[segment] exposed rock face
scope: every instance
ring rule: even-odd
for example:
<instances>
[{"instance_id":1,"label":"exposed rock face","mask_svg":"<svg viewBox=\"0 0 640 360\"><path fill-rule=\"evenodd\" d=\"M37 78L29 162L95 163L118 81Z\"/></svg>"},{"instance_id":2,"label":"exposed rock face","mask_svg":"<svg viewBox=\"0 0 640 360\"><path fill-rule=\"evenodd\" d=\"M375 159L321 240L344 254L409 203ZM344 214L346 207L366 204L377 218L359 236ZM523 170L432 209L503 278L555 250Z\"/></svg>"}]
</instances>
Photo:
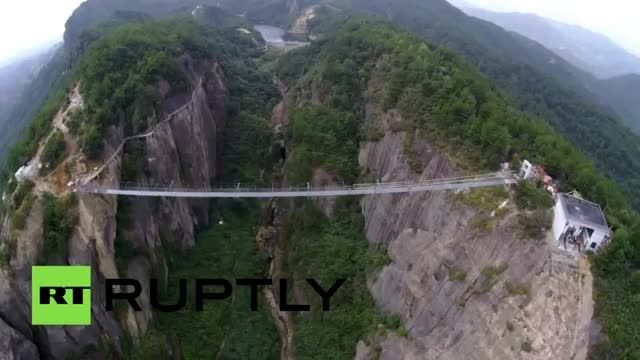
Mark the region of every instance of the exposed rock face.
<instances>
[{"instance_id":1,"label":"exposed rock face","mask_svg":"<svg viewBox=\"0 0 640 360\"><path fill-rule=\"evenodd\" d=\"M529 239L521 235L515 214L507 214L502 220L496 219L492 230L486 233L476 228L477 211L457 200L454 194L446 192L423 193L366 197L361 202L366 223L365 230L370 243L385 243L393 262L384 268L369 287L379 307L400 315L409 334L407 338L389 334L381 343L380 359L556 359L584 358L584 334L588 326L591 300L590 278L576 271L562 268L551 261L551 249L544 240ZM374 114L381 129L385 130L385 137L378 142L362 144L359 163L377 177L386 181L404 181L417 178L425 179L456 176L459 172L442 153L421 140L414 141L416 154L425 169L420 175L412 171L403 150L407 133L391 131L391 125L401 115L393 111L383 114Z\"/></svg>"},{"instance_id":2,"label":"exposed rock face","mask_svg":"<svg viewBox=\"0 0 640 360\"><path fill-rule=\"evenodd\" d=\"M26 339L24 336L0 319L0 360L29 359L38 359L38 351L34 344Z\"/></svg>"},{"instance_id":3,"label":"exposed rock face","mask_svg":"<svg viewBox=\"0 0 640 360\"><path fill-rule=\"evenodd\" d=\"M310 24L316 16L316 12L320 6L319 5L315 5L305 9L300 16L296 19L294 23L289 30L288 33L297 37L304 39L310 31Z\"/></svg>"},{"instance_id":4,"label":"exposed rock face","mask_svg":"<svg viewBox=\"0 0 640 360\"><path fill-rule=\"evenodd\" d=\"M24 231L18 232L14 254L9 268L0 272L0 359L34 359L39 357L62 359L74 353L86 351L94 358L105 357L104 346L119 352L120 341L124 330L135 336L144 333L153 317L148 298L148 282L154 271L166 271L164 255L166 249L185 249L194 245L194 228L208 224L208 202L202 201L155 199L130 199L127 216L131 224L122 235L124 240L131 243L136 255L119 267L117 262L118 254L115 245L117 222L116 216L121 205L117 198L80 194L77 205L78 222L69 240L65 263L72 265L91 265L93 271L92 290L92 325L82 327L30 327L31 266L35 264L42 250L42 210L38 201L34 202ZM136 180L139 184L172 183L177 187L209 185L217 173L218 140L226 119L228 96L224 73L217 63L209 62L195 63L187 55L179 59L194 91L170 95L166 84L158 84L157 89L165 98L153 124L163 120L169 115L189 103L152 136L145 138L144 155L147 171L139 171ZM109 313L104 308L104 279L120 277L137 278L143 286L143 295L138 300L144 312ZM116 185L120 183L121 156L107 167L96 181L104 185ZM123 139L122 128L110 128L106 137L104 158L108 158Z\"/></svg>"}]
</instances>

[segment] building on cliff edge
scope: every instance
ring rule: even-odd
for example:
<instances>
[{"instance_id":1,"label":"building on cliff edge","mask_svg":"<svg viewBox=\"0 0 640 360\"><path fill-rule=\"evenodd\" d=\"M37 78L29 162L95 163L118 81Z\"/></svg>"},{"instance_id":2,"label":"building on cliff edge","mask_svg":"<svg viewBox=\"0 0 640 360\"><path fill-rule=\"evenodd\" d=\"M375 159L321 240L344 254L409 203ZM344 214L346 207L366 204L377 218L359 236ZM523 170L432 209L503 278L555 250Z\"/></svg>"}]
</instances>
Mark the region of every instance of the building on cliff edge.
<instances>
[{"instance_id":1,"label":"building on cliff edge","mask_svg":"<svg viewBox=\"0 0 640 360\"><path fill-rule=\"evenodd\" d=\"M569 194L560 193L556 195L556 201L554 209L553 232L554 240L558 248L568 250L573 252L585 249L590 251L597 252L605 246L610 240L611 236L611 232L607 223L601 207L597 204Z\"/></svg>"}]
</instances>

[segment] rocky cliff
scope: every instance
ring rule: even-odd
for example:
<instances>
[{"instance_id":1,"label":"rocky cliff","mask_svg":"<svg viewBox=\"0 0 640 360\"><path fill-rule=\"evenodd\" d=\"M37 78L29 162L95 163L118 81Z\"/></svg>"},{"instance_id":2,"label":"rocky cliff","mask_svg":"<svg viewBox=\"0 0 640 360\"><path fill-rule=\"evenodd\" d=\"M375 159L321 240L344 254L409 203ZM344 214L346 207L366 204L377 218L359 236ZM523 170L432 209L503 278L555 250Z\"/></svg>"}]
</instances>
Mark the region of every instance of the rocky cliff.
<instances>
[{"instance_id":1,"label":"rocky cliff","mask_svg":"<svg viewBox=\"0 0 640 360\"><path fill-rule=\"evenodd\" d=\"M39 263L44 251L43 240L41 194L36 190L49 187L37 184L32 207L23 230L11 229L7 218L3 230L3 242L13 241L9 264L0 271L0 353L0 359L66 358L73 354L85 357L100 358L112 352L119 352L122 337L125 332L135 337L145 332L153 316L148 301L148 279L154 276L166 276L166 261L172 249L186 249L194 245L194 229L208 224L208 202L179 199L131 199L127 201L109 196L79 195L71 213L76 214L77 220L64 252L58 259L60 264L79 265L91 265L93 271L92 325L80 327L34 327L30 325L31 277L31 266ZM135 173L135 181L141 184L172 183L176 186L210 184L217 173L219 140L227 114L228 94L225 76L219 64L211 61L195 61L185 55L178 60L188 81L187 91L177 91L162 80L153 87L162 100L149 122L157 124L179 109L171 119L156 129L153 135L144 138ZM131 277L140 280L144 287L141 305L144 311L136 313L130 310L110 313L104 309L103 278ZM95 181L103 185L117 185L122 181L123 155L114 158ZM78 153L70 155L68 179L79 178L87 174L85 170L97 165ZM103 159L109 158L124 138L124 128L113 126L106 131ZM127 254L120 254L123 248L115 243L126 244ZM61 190L56 196L64 196L67 190ZM37 178L35 183L48 181Z\"/></svg>"},{"instance_id":2,"label":"rocky cliff","mask_svg":"<svg viewBox=\"0 0 640 360\"><path fill-rule=\"evenodd\" d=\"M588 340L588 331L591 315L591 279L587 266L576 268L555 261L543 229L537 240L522 232L517 208L508 204L504 213L494 216L463 199L472 195L466 193L435 192L429 193L374 196L365 197L362 201L366 235L371 244L385 244L392 261L368 285L378 305L388 311L399 314L408 332L406 338L390 333L380 340L378 351L382 359L585 359ZM383 181L403 181L457 176L462 172L441 151L413 134L392 131L393 122L403 121L395 110L384 113L369 106L368 115L385 134L381 140L362 144L359 159L360 165ZM421 163L422 173L415 173L409 163L406 147L408 137L414 137L412 153ZM360 343L357 358L373 358L374 351Z\"/></svg>"}]
</instances>

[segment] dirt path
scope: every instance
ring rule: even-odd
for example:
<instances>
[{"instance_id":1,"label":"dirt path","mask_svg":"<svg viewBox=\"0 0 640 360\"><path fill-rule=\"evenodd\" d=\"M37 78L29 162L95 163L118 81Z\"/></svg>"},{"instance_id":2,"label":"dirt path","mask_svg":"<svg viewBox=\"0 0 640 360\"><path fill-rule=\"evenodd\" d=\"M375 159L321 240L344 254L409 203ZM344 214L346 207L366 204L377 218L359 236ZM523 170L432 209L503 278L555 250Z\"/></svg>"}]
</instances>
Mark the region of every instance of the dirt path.
<instances>
[{"instance_id":1,"label":"dirt path","mask_svg":"<svg viewBox=\"0 0 640 360\"><path fill-rule=\"evenodd\" d=\"M65 144L65 158L57 167L50 171L47 175L33 179L36 191L40 193L48 192L55 193L66 191L66 183L67 177L64 173L65 166L72 160L76 160L79 152L79 147L77 142L73 135L71 135L69 129L64 122L68 115L77 109L82 107L82 98L79 91L81 84L77 84L74 88L70 98L71 100L67 107L59 109L52 121L53 130L48 135L40 144L37 152L31 162L40 163L40 158L44 147L56 129L62 133Z\"/></svg>"}]
</instances>

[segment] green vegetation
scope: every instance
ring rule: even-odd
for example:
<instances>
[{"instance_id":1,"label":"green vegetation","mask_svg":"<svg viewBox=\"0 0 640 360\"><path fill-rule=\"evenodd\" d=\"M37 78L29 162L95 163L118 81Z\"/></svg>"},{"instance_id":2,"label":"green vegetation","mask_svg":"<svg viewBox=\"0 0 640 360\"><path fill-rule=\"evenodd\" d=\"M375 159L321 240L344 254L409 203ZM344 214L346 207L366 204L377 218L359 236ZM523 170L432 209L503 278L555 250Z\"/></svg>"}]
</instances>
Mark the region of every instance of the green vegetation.
<instances>
[{"instance_id":1,"label":"green vegetation","mask_svg":"<svg viewBox=\"0 0 640 360\"><path fill-rule=\"evenodd\" d=\"M63 134L59 130L55 130L48 139L43 148L41 154L40 159L42 164L44 164L40 172L44 174L48 170L55 168L57 164L61 161L64 155L66 149L66 145Z\"/></svg>"},{"instance_id":2,"label":"green vegetation","mask_svg":"<svg viewBox=\"0 0 640 360\"><path fill-rule=\"evenodd\" d=\"M192 289L189 295L187 308L178 312L159 314L159 329L170 336L180 348L184 359L278 359L280 350L277 332L268 312L266 303L260 302L258 312L249 311L250 293L248 287L235 287L233 297L223 301L212 301L205 303L204 312L195 312ZM252 208L258 208L257 204L245 204L237 203L235 212L224 212L220 214L225 220L225 225L215 225L199 234L196 247L186 255L174 258L169 278L167 294L161 303L173 304L177 298L178 279L213 278L225 278L230 279L267 277L266 270L267 260L255 244L256 225L259 220ZM227 208L222 204L218 204L220 208Z\"/></svg>"},{"instance_id":3,"label":"green vegetation","mask_svg":"<svg viewBox=\"0 0 640 360\"><path fill-rule=\"evenodd\" d=\"M85 112L82 110L76 109L69 114L64 124L68 127L71 134L78 136L83 123L87 121Z\"/></svg>"},{"instance_id":4,"label":"green vegetation","mask_svg":"<svg viewBox=\"0 0 640 360\"><path fill-rule=\"evenodd\" d=\"M381 141L384 137L384 131L378 128L371 125L368 125L363 131L363 141L374 142Z\"/></svg>"},{"instance_id":5,"label":"green vegetation","mask_svg":"<svg viewBox=\"0 0 640 360\"><path fill-rule=\"evenodd\" d=\"M30 158L37 148L38 142L49 132L51 120L64 100L70 80L69 74L64 72L68 65L68 56L64 49L57 49L46 65L44 64L35 77L23 90L20 96L16 98L17 103L8 109L4 107L0 117L0 164L8 174L3 174L0 178L9 175Z\"/></svg>"},{"instance_id":6,"label":"green vegetation","mask_svg":"<svg viewBox=\"0 0 640 360\"><path fill-rule=\"evenodd\" d=\"M167 80L177 92L186 89L186 79L178 67L177 58L186 51L196 58L205 56L211 43L207 42L205 33L190 21L174 21L133 24L120 27L94 43L80 63L78 72L83 84L82 90L88 113L88 121L82 124L82 136L86 153L93 158L102 150L102 131L106 126L116 124L127 114L125 126L127 134L137 133L149 127L147 121L153 111L155 99L149 85L161 79Z\"/></svg>"},{"instance_id":7,"label":"green vegetation","mask_svg":"<svg viewBox=\"0 0 640 360\"><path fill-rule=\"evenodd\" d=\"M640 109L640 105L634 96L640 89L640 77L636 74L629 74L601 80L597 84L601 95L616 111L620 116L622 121L628 126L636 131L636 133L640 133Z\"/></svg>"},{"instance_id":8,"label":"green vegetation","mask_svg":"<svg viewBox=\"0 0 640 360\"><path fill-rule=\"evenodd\" d=\"M21 140L14 145L9 151L6 162L0 174L0 190L5 185L8 179L36 153L40 141L50 132L52 119L65 99L67 87L61 85L57 91L52 95L43 107L32 120L26 132L22 135Z\"/></svg>"},{"instance_id":9,"label":"green vegetation","mask_svg":"<svg viewBox=\"0 0 640 360\"><path fill-rule=\"evenodd\" d=\"M43 211L43 225L44 243L43 258L41 262L44 264L48 264L60 258L64 259L67 252L67 244L72 230L75 225L76 219L75 215L71 213L71 209L75 204L76 200L74 195L70 195L64 198L57 198L50 194L45 194L42 201Z\"/></svg>"},{"instance_id":10,"label":"green vegetation","mask_svg":"<svg viewBox=\"0 0 640 360\"><path fill-rule=\"evenodd\" d=\"M411 133L409 133L404 142L403 147L403 154L407 159L407 163L412 171L418 174L422 173L423 169L423 165L421 160L415 149L415 136Z\"/></svg>"},{"instance_id":11,"label":"green vegetation","mask_svg":"<svg viewBox=\"0 0 640 360\"><path fill-rule=\"evenodd\" d=\"M471 228L477 231L479 235L486 235L490 233L494 228L494 223L493 219L489 214L483 213L479 213L474 216L471 223Z\"/></svg>"},{"instance_id":12,"label":"green vegetation","mask_svg":"<svg viewBox=\"0 0 640 360\"><path fill-rule=\"evenodd\" d=\"M302 202L290 216L283 230L283 249L286 255L285 270L285 277L295 279L303 294L305 301L311 305L311 313L297 315L294 320L294 333L295 355L297 359L344 359L353 358L355 351L355 344L375 332L379 323L386 323L387 327L395 329L401 327L397 322L394 327L392 319L388 319L378 312L366 285L368 264L368 243L362 234L363 221L358 202L353 199L340 198L333 218L327 218L308 201ZM337 279L344 278L346 282L331 299L331 311L322 313L320 300L310 287L303 282L308 278L313 278L326 287Z\"/></svg>"},{"instance_id":13,"label":"green vegetation","mask_svg":"<svg viewBox=\"0 0 640 360\"><path fill-rule=\"evenodd\" d=\"M493 187L489 188L474 189L457 194L457 199L466 205L480 210L493 211L497 209L503 202L509 198L508 192L502 187Z\"/></svg>"},{"instance_id":14,"label":"green vegetation","mask_svg":"<svg viewBox=\"0 0 640 360\"><path fill-rule=\"evenodd\" d=\"M481 273L482 275L478 285L474 291L479 294L483 294L489 292L498 281L499 276L507 269L507 265L501 265L497 266L488 266L482 269Z\"/></svg>"},{"instance_id":15,"label":"green vegetation","mask_svg":"<svg viewBox=\"0 0 640 360\"><path fill-rule=\"evenodd\" d=\"M121 175L121 181L126 182L135 182L139 175L149 175L149 165L145 156L145 143L142 141L130 141L123 147L123 155Z\"/></svg>"},{"instance_id":16,"label":"green vegetation","mask_svg":"<svg viewBox=\"0 0 640 360\"><path fill-rule=\"evenodd\" d=\"M464 282L466 278L467 274L462 268L455 266L447 266L445 265L447 269L448 273L448 277L450 281L457 282Z\"/></svg>"},{"instance_id":17,"label":"green vegetation","mask_svg":"<svg viewBox=\"0 0 640 360\"><path fill-rule=\"evenodd\" d=\"M512 281L507 281L505 284L505 288L509 296L528 296L530 293L530 288L529 284Z\"/></svg>"},{"instance_id":18,"label":"green vegetation","mask_svg":"<svg viewBox=\"0 0 640 360\"><path fill-rule=\"evenodd\" d=\"M379 247L370 247L363 235L363 221L357 200L341 198L337 203L334 215L328 218L308 201L298 202L285 224L282 237L286 259L283 270L286 277L296 279L296 288L312 309L311 314L300 314L294 318L294 336L295 356L299 359L342 359L353 358L357 342L375 333L380 323L404 336L406 332L398 316L389 318L378 312L366 286L367 276L379 270L390 262L388 254ZM346 183L354 183L359 175L357 158L360 137L359 111L362 107L359 70L358 65L345 54L336 54L332 61L324 61L314 70L308 71L315 54L307 49L299 49L280 59L275 67L280 77L292 81L300 80L301 92L305 92L304 85L318 86L326 100L324 105L305 104L291 112L290 135L291 153L287 161L286 170L290 181L300 184L309 180L314 169L320 167L339 177ZM348 279L332 299L330 312L322 313L319 300L304 282L305 278L315 278L322 284L330 284L339 278Z\"/></svg>"},{"instance_id":19,"label":"green vegetation","mask_svg":"<svg viewBox=\"0 0 640 360\"><path fill-rule=\"evenodd\" d=\"M29 180L26 180L19 183L14 179L12 179L12 185L8 190L15 186L15 188L10 198L11 200L4 210L10 215L10 222L13 229L20 230L24 228L28 216L34 201L31 191L34 188L35 184Z\"/></svg>"},{"instance_id":20,"label":"green vegetation","mask_svg":"<svg viewBox=\"0 0 640 360\"><path fill-rule=\"evenodd\" d=\"M624 207L627 201L607 179L595 172L590 162L542 121L517 111L494 89L490 83L452 53L444 50L434 50L415 37L395 30L383 23L367 20L352 20L325 41L316 43L306 49L286 54L277 71L283 78L303 77L302 71L308 70L306 82L318 83L330 93L343 93L350 98L348 109L357 110L362 107L363 84L373 71L385 80L385 103L388 107L397 106L406 121L410 121L422 134L438 144L459 150L468 163L480 169L495 168L500 161L508 160L516 154L522 158L526 157L542 165L557 178L566 181L567 188L578 188L589 198L602 203ZM316 59L317 64L314 68L310 59ZM379 61L375 68L370 64Z\"/></svg>"},{"instance_id":21,"label":"green vegetation","mask_svg":"<svg viewBox=\"0 0 640 360\"><path fill-rule=\"evenodd\" d=\"M306 181L313 166L325 166L348 182L357 176L358 119L364 108L365 85L375 72L385 84L382 108L397 108L407 122L401 127L414 130L478 168L493 168L501 161L525 157L542 165L569 190L575 188L591 200L601 203L617 233L611 246L594 260L597 314L610 340L598 348L597 356L630 359L640 356L638 288L633 276L640 268L640 229L637 214L629 210L627 200L639 206L640 150L637 139L616 124L615 120L527 66L504 59L521 58L553 72L546 56L537 56L525 48L504 44L505 35L485 27L462 26L437 28L439 12L430 2L407 0L395 7L382 0L353 0L351 4L391 18L428 38L452 45L498 83L523 108L541 116L543 120L516 111L492 84L450 52L438 49L377 21L351 20L336 33L301 50L290 52L277 64L277 73L282 80L315 86L325 105L304 106L292 120L292 137L295 148L288 171L294 181ZM232 118L240 119L230 131L239 140L237 148L225 143L225 157L238 150L237 165L244 159L258 159L246 149L254 145L241 129L255 127L249 133L266 140L263 114L270 104L261 100L274 90L259 77L261 86L246 98L237 91L256 81L247 39L233 31L221 37L190 21L172 20L167 22L130 25L119 29L95 43L78 71L89 112L78 129L86 152L95 157L102 149L103 130L109 125L124 124L127 135L145 128L158 100L149 85L161 79L169 80L174 91L185 91L186 82L176 59L186 53L197 59L204 57L221 61L231 84ZM379 319L365 285L367 244L362 238L357 208L341 204L336 219L328 219L304 206L302 214L292 215L287 239L289 271L300 277L321 271L327 279L338 274L359 275L345 287L334 312L296 318L296 352L300 358L352 357L355 341L369 333ZM181 330L179 341L187 354L214 356L222 343L241 358L252 358L254 347L260 356L277 353L269 339L276 336L259 315L252 324L232 321L236 302L212 309L211 317L191 318L187 312L167 321L161 319L161 326ZM251 230L244 234L235 230L204 234L199 246L215 243L220 246L191 254L192 266L203 264L203 274L222 264L221 276L243 272L245 262L256 265L248 274L261 267L245 244L216 236L254 238ZM5 179L34 154L37 145L50 130L50 121L62 102L67 89L62 89L36 117L24 138L11 152L4 175ZM592 162L552 130L547 122L575 143L625 189L628 199L607 179L595 171ZM254 327L264 334L252 348L240 340L226 337ZM18 224L25 221L32 199L27 193L15 204ZM539 233L543 213L539 210L522 219L525 228ZM260 166L235 168L236 175L249 179L260 179ZM525 189L523 207L545 208L536 194ZM492 287L500 272L486 270L484 289ZM232 248L238 264L229 264L227 258L204 259L221 254ZM478 35L495 34L495 44L480 40ZM58 219L60 214L52 204L50 219ZM50 243L60 248L58 235ZM559 81L565 81L567 74L559 74Z\"/></svg>"},{"instance_id":22,"label":"green vegetation","mask_svg":"<svg viewBox=\"0 0 640 360\"><path fill-rule=\"evenodd\" d=\"M132 199L128 197L122 196L118 198L118 204L116 216L116 235L114 241L114 248L116 256L116 265L119 273L122 277L126 274L129 261L136 255L143 255L138 252L129 236L133 229L135 216L133 209ZM125 175L126 166L123 166L123 178Z\"/></svg>"},{"instance_id":23,"label":"green vegetation","mask_svg":"<svg viewBox=\"0 0 640 360\"><path fill-rule=\"evenodd\" d=\"M233 118L225 130L224 147L223 153L225 168L223 176L228 182L237 182L255 185L269 185L271 165L278 160L279 153L272 150L273 140L272 130L267 118L243 112Z\"/></svg>"},{"instance_id":24,"label":"green vegetation","mask_svg":"<svg viewBox=\"0 0 640 360\"><path fill-rule=\"evenodd\" d=\"M166 336L155 329L152 329L139 338L137 344L134 344L134 340L129 336L125 335L122 348L122 360L140 360L144 359L163 360L169 360L173 358L169 355L171 350L166 340ZM100 353L109 355L115 358L112 349L105 350ZM106 357L109 359L112 357Z\"/></svg>"},{"instance_id":25,"label":"green vegetation","mask_svg":"<svg viewBox=\"0 0 640 360\"><path fill-rule=\"evenodd\" d=\"M228 78L231 97L230 113L236 116L240 109L248 113L261 114L268 110L264 97L270 99L278 93L271 83L265 80L265 75L257 72L256 64L249 58L258 52L257 46L251 39L233 28L222 28L220 24L199 24L187 18L127 24L108 32L92 45L78 66L77 75L82 81L82 90L87 110L86 118L80 130L85 152L91 157L97 156L102 149L102 133L106 126L123 123L126 135L140 132L155 124L149 120L158 120L157 116L150 116L158 110L159 94L153 87L160 80L166 80L175 94L190 91L184 67L179 61L180 56L188 55L195 61L205 60L221 62Z\"/></svg>"},{"instance_id":26,"label":"green vegetation","mask_svg":"<svg viewBox=\"0 0 640 360\"><path fill-rule=\"evenodd\" d=\"M31 194L27 194L20 204L19 204L11 214L10 220L12 228L16 230L22 230L26 224L26 221L29 214L33 205L34 199Z\"/></svg>"},{"instance_id":27,"label":"green vegetation","mask_svg":"<svg viewBox=\"0 0 640 360\"><path fill-rule=\"evenodd\" d=\"M233 28L230 32L220 35L213 31L208 40L214 43L205 46L211 58L222 62L230 98L228 118L222 139L222 171L220 177L221 182L240 182L265 186L270 178L270 168L274 161L272 132L269 122L270 111L278 94L270 76L260 71L253 60L257 46ZM172 345L186 359L279 359L280 347L278 333L260 295L259 312L249 311L250 294L248 287L235 288L233 297L227 300L207 303L203 312L194 312L193 293L189 294L188 307L180 312L159 314L158 331L167 335ZM260 223L260 203L237 201L214 203L215 213L211 215L212 223L224 218L224 225L213 225L198 234L195 248L182 255L180 251L171 251L172 245L163 239L163 252L169 261L169 280L162 302L168 304L177 298L178 279L211 278L267 278L268 260L255 244L256 225ZM137 252L127 239L127 231L130 227L131 204L121 198L118 213L118 232L115 245L124 256L120 261L124 263ZM142 149L134 146L126 150L123 170L133 180L146 166L135 159ZM151 358L153 347L134 347L132 359L142 353L144 358Z\"/></svg>"},{"instance_id":28,"label":"green vegetation","mask_svg":"<svg viewBox=\"0 0 640 360\"><path fill-rule=\"evenodd\" d=\"M358 125L355 116L350 113L323 106L306 105L300 108L295 109L291 115L291 133L294 150L287 162L287 170L293 183L303 184L310 179L314 168L321 167L328 171L341 177L345 183L352 183L358 176L357 152L359 144Z\"/></svg>"},{"instance_id":29,"label":"green vegetation","mask_svg":"<svg viewBox=\"0 0 640 360\"><path fill-rule=\"evenodd\" d=\"M381 270L386 266L391 264L392 260L388 253L387 247L382 244L378 244L370 247L369 248L367 257L368 261L367 274L373 275Z\"/></svg>"},{"instance_id":30,"label":"green vegetation","mask_svg":"<svg viewBox=\"0 0 640 360\"><path fill-rule=\"evenodd\" d=\"M552 197L543 189L533 182L529 181L521 181L516 188L516 205L521 209L533 210L540 209L545 210L553 207L554 203Z\"/></svg>"},{"instance_id":31,"label":"green vegetation","mask_svg":"<svg viewBox=\"0 0 640 360\"><path fill-rule=\"evenodd\" d=\"M12 197L13 203L15 207L19 207L26 198L30 193L33 188L35 187L35 183L29 180L24 180L26 181L21 182L17 185Z\"/></svg>"},{"instance_id":32,"label":"green vegetation","mask_svg":"<svg viewBox=\"0 0 640 360\"><path fill-rule=\"evenodd\" d=\"M600 106L598 101L587 91L584 84L594 82L592 78L585 78L585 73L565 63L549 61L554 55L545 48L479 19L465 16L452 6L443 1L397 0L391 3L386 0L352 0L334 3L337 7L363 12L391 20L398 26L426 39L435 46L451 49L473 64L495 84L482 80L495 93L496 87L505 92L520 109L541 118L576 147L588 155L599 170L605 173L618 183L636 209L640 209L640 188L638 181L640 177L640 138L621 125L615 116ZM584 177L583 170L591 167L590 163L581 161L572 167L561 167L567 171L557 178L568 179L587 185L580 178ZM520 127L519 140L532 146L542 145L539 141L533 142L528 141L543 136L549 130L533 131L528 127ZM548 147L544 146L522 155L540 164L556 154L545 154ZM445 88L458 92L461 100L465 100L462 90L467 89L476 98L478 86L467 84L471 86ZM409 80L413 75L430 76L419 72L417 68L396 67L398 73L404 73ZM456 78L457 74L447 74L451 69L446 63L443 68L434 67L435 71ZM489 130L494 125L493 121L482 121L482 128ZM412 89L404 89L399 82L394 88L409 95ZM555 135L543 141L554 147ZM510 114L503 121L512 123L514 114ZM563 165L569 165L575 159L571 155ZM494 138L499 140L505 133L496 132ZM326 19L323 23L331 23L336 27L334 19ZM367 48L354 43L354 50ZM486 138L486 134L476 132L476 136ZM452 108L464 103L451 102ZM479 128L467 128L471 134ZM495 142L496 147L502 147L503 142ZM426 92L439 88L425 87ZM377 38L379 42L392 39ZM493 165L495 159L487 158ZM371 53L375 53L375 47L371 47ZM474 75L477 81L483 77ZM442 93L449 91L440 87ZM421 103L427 108L430 103ZM416 52L415 57L423 57ZM453 71L459 73L457 66ZM513 122L517 128L519 122Z\"/></svg>"},{"instance_id":33,"label":"green vegetation","mask_svg":"<svg viewBox=\"0 0 640 360\"><path fill-rule=\"evenodd\" d=\"M550 229L552 225L552 214L547 210L542 209L518 214L518 222L524 237L532 239L542 239L546 233L546 231Z\"/></svg>"},{"instance_id":34,"label":"green vegetation","mask_svg":"<svg viewBox=\"0 0 640 360\"><path fill-rule=\"evenodd\" d=\"M102 132L106 126L116 124L124 120L126 134L137 133L153 125L149 120L158 118L151 117L159 100L157 92L153 89L152 85L162 79L168 81L173 92L186 92L188 84L187 76L178 60L180 56L187 54L196 61L205 59L210 60L231 61L246 53L246 48L255 48L250 40L230 31L223 35L223 30L215 29L199 24L187 19L176 19L132 24L119 27L95 42L79 64L78 77L82 80L84 100L87 107L87 122L83 123L82 134L85 152L90 156L96 157L102 149Z\"/></svg>"},{"instance_id":35,"label":"green vegetation","mask_svg":"<svg viewBox=\"0 0 640 360\"><path fill-rule=\"evenodd\" d=\"M606 332L608 340L594 349L592 359L637 359L640 355L640 343L639 339L640 325L637 320L640 316L640 286L638 286L638 273L640 269L640 223L632 228L618 230L613 241L604 254L595 257L593 263L596 310L596 315Z\"/></svg>"},{"instance_id":36,"label":"green vegetation","mask_svg":"<svg viewBox=\"0 0 640 360\"><path fill-rule=\"evenodd\" d=\"M640 268L640 224L638 215L629 208L628 201L637 205L640 197L635 195L640 187L632 185L639 173L638 156L631 153L638 151L636 138L616 126L614 120L596 112L593 108L547 80L535 82L530 69L501 64L493 70L494 62L483 62L483 70L502 79L503 88L516 87L513 93L542 95L538 110L534 109L536 100L527 95L517 100L519 104L542 116L545 120L517 111L494 86L451 52L429 46L413 36L398 31L379 21L352 19L335 32L306 48L286 54L277 65L278 76L289 83L304 78L295 86L302 94L311 83L324 94L337 94L351 101L346 108L345 101L333 102L343 110L358 111L363 108L365 85L375 75L377 83L385 83L383 107L399 109L404 119L432 142L446 149L448 153L479 169L493 169L502 161L527 158L543 166L555 178L562 182L564 191L576 189L588 199L602 204L615 231L614 240L605 252L595 257L594 266L598 318L610 340L598 349L602 353L623 358L640 357L640 333L637 320L640 307L634 299L638 298L630 283L631 274ZM540 230L549 224L546 212L538 210L521 217L520 221L528 236L540 236ZM619 183L624 183L623 188L628 196L623 195L610 180L598 173L589 159L554 131L545 121L574 141ZM547 207L532 189L524 188L526 207ZM421 22L412 22L412 28L429 26ZM383 14L390 7L382 5L379 10ZM520 80L511 84L515 72ZM375 0L362 6L377 6ZM403 6L395 6L390 10L396 12ZM499 74L509 74L508 80Z\"/></svg>"}]
</instances>

